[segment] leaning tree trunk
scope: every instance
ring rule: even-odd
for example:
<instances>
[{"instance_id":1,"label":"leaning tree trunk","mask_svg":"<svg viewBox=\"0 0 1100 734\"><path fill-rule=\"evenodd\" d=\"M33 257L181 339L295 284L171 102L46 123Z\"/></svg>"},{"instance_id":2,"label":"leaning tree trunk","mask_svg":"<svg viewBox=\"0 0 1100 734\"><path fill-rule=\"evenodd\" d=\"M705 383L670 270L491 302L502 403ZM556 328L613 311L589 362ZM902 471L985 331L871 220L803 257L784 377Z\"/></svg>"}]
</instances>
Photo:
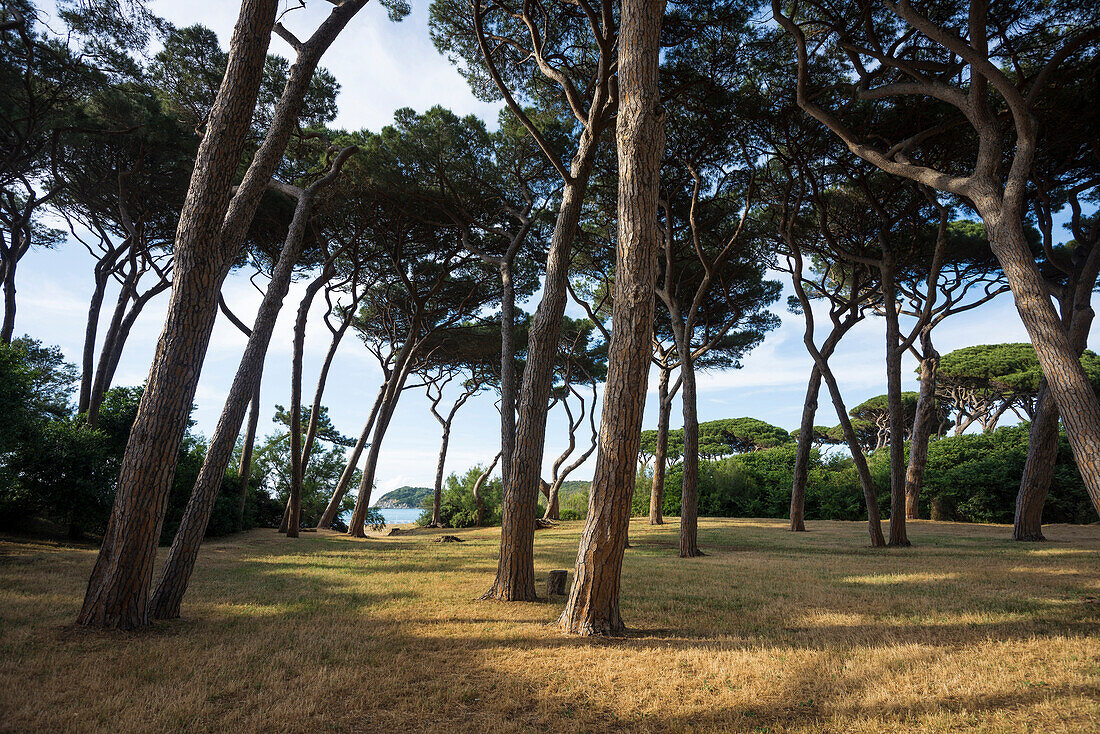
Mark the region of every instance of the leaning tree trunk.
<instances>
[{"instance_id":1,"label":"leaning tree trunk","mask_svg":"<svg viewBox=\"0 0 1100 734\"><path fill-rule=\"evenodd\" d=\"M481 495L481 491L496 465L501 458L502 452L498 452L489 466L478 478L473 488L473 494L477 510L476 521L476 526L481 527L484 522L484 499Z\"/></svg>"},{"instance_id":2,"label":"leaning tree trunk","mask_svg":"<svg viewBox=\"0 0 1100 734\"><path fill-rule=\"evenodd\" d=\"M547 411L555 364L558 354L560 329L566 303L570 256L580 217L597 143L586 128L571 165L571 181L565 185L548 255L542 299L533 318L529 334L527 358L523 373L511 468L504 481L501 538L497 572L492 586L481 598L508 601L531 601L536 600L533 553L538 490L544 448Z\"/></svg>"},{"instance_id":3,"label":"leaning tree trunk","mask_svg":"<svg viewBox=\"0 0 1100 734\"><path fill-rule=\"evenodd\" d=\"M998 209L988 208L982 213L992 249L1003 269L1012 291L1018 311L1027 330L1050 390L1055 399L1081 474L1095 509L1100 513L1100 403L1082 366L1067 330L1055 311L1024 237L1022 220Z\"/></svg>"},{"instance_id":4,"label":"leaning tree trunk","mask_svg":"<svg viewBox=\"0 0 1100 734\"><path fill-rule=\"evenodd\" d=\"M3 263L3 277L4 309L2 325L0 325L0 343L7 344L11 343L14 333L17 304L16 297L16 273L18 257L22 257L20 251L25 252L27 248L16 243L17 235L13 230L11 237L10 253Z\"/></svg>"},{"instance_id":5,"label":"leaning tree trunk","mask_svg":"<svg viewBox=\"0 0 1100 734\"><path fill-rule=\"evenodd\" d=\"M1056 464L1059 438L1058 428L1059 416L1057 405L1045 380L1041 384L1037 402L1036 414L1029 431L1029 448L1016 503L1013 533L1013 539L1019 541L1045 541L1042 529L1042 514Z\"/></svg>"},{"instance_id":6,"label":"leaning tree trunk","mask_svg":"<svg viewBox=\"0 0 1100 734\"><path fill-rule=\"evenodd\" d=\"M334 273L334 267L326 262L320 275L308 284L297 312L293 336L289 425L290 435L291 479L287 508L284 514L286 527L280 527L280 532L285 532L288 537L298 537L299 533L302 488L304 473L304 468L301 427L302 380L305 332L309 311L316 295ZM310 423L315 426L316 416L311 414ZM309 451L309 443L307 439L305 451Z\"/></svg>"},{"instance_id":7,"label":"leaning tree trunk","mask_svg":"<svg viewBox=\"0 0 1100 734\"><path fill-rule=\"evenodd\" d=\"M665 147L664 118L658 87L660 33L665 0L623 0L619 42L619 102L617 130L619 172L618 205L619 214L612 328L597 462L589 498L589 506L568 600L558 623L564 631L584 635L622 634L624 626L619 609L620 577L629 524L651 350L657 249L659 170Z\"/></svg>"},{"instance_id":8,"label":"leaning tree trunk","mask_svg":"<svg viewBox=\"0 0 1100 734\"><path fill-rule=\"evenodd\" d=\"M1029 449L1016 502L1013 535L1015 541L1045 541L1042 531L1042 514L1057 462L1059 412L1046 379L1041 382L1029 435ZM1092 289L1096 279L1094 271L1082 272L1078 271L1072 289L1061 302L1063 323L1069 322L1070 339L1079 360L1086 346L1093 318L1091 303Z\"/></svg>"},{"instance_id":9,"label":"leaning tree trunk","mask_svg":"<svg viewBox=\"0 0 1100 734\"><path fill-rule=\"evenodd\" d=\"M904 444L905 440L904 411L902 400L902 351L900 347L901 338L896 296L895 270L890 263L881 268L883 291L886 309L886 347L887 393L889 416L889 439L891 494L891 510L889 528L889 545L903 547L911 545L906 533L905 521L906 509Z\"/></svg>"},{"instance_id":10,"label":"leaning tree trunk","mask_svg":"<svg viewBox=\"0 0 1100 734\"><path fill-rule=\"evenodd\" d=\"M216 315L216 299L233 255L223 243L223 224L257 96L277 6L276 0L244 0L232 40L227 68L199 148L188 194L181 213L176 235L174 284L166 321L123 459L112 513L78 618L78 624L95 627L131 629L148 625L148 599L157 545L175 469L179 446L189 418L200 371Z\"/></svg>"},{"instance_id":11,"label":"leaning tree trunk","mask_svg":"<svg viewBox=\"0 0 1100 734\"><path fill-rule=\"evenodd\" d=\"M441 444L437 464L433 496L433 508L432 521L430 527L440 528L443 527L441 516L441 503L442 489L446 458L449 442L451 426L449 422L443 425Z\"/></svg>"},{"instance_id":12,"label":"leaning tree trunk","mask_svg":"<svg viewBox=\"0 0 1100 734\"><path fill-rule=\"evenodd\" d=\"M337 517L337 513L352 479L358 462L367 443L375 421L386 393L386 384L383 384L373 404L367 421L362 432L353 449L330 500L318 524L318 528L331 529Z\"/></svg>"},{"instance_id":13,"label":"leaning tree trunk","mask_svg":"<svg viewBox=\"0 0 1100 734\"><path fill-rule=\"evenodd\" d=\"M153 617L159 619L176 618L221 486L248 406L260 385L263 364L283 301L289 289L294 268L302 253L307 223L311 211L314 186L299 198L285 242L263 299L220 418L209 445L178 530L167 557L163 572L151 599L150 608Z\"/></svg>"},{"instance_id":14,"label":"leaning tree trunk","mask_svg":"<svg viewBox=\"0 0 1100 734\"><path fill-rule=\"evenodd\" d=\"M221 285L244 240L263 193L283 155L320 57L351 18L368 0L351 0L335 8L310 40L301 44L266 135L234 194L231 189L244 149L245 138L255 106L278 2L272 0L243 0L222 83L207 122L207 130L199 147L188 192L176 231L172 295L164 328L122 462L112 514L78 619L81 625L131 629L148 624L148 596L156 550L180 444L189 419L194 396L215 318Z\"/></svg>"},{"instance_id":15,"label":"leaning tree trunk","mask_svg":"<svg viewBox=\"0 0 1100 734\"><path fill-rule=\"evenodd\" d=\"M789 515L790 519L789 531L805 532L805 501L810 459L814 436L814 425L821 382L821 373L815 363L812 369L807 389L799 432L793 476L791 502Z\"/></svg>"},{"instance_id":16,"label":"leaning tree trunk","mask_svg":"<svg viewBox=\"0 0 1100 734\"><path fill-rule=\"evenodd\" d=\"M821 381L821 372L815 362L808 383L796 452L795 464L793 474L789 530L797 532L805 532L805 501L811 452L814 436L814 422L818 405ZM828 336L819 351L824 360L828 360L843 337L859 319L852 317L844 320Z\"/></svg>"},{"instance_id":17,"label":"leaning tree trunk","mask_svg":"<svg viewBox=\"0 0 1100 734\"><path fill-rule=\"evenodd\" d=\"M651 490L649 521L650 525L657 525L664 524L663 515L664 491L669 425L672 401L669 391L670 370L662 367L660 374L658 386L658 424L654 457L654 466Z\"/></svg>"},{"instance_id":18,"label":"leaning tree trunk","mask_svg":"<svg viewBox=\"0 0 1100 734\"><path fill-rule=\"evenodd\" d=\"M370 500L382 442L403 389L413 351L413 338L410 334L398 355L376 418L373 436L366 464L364 468L352 517L347 532L353 537L365 537L365 522Z\"/></svg>"},{"instance_id":19,"label":"leaning tree trunk","mask_svg":"<svg viewBox=\"0 0 1100 734\"><path fill-rule=\"evenodd\" d=\"M910 442L910 457L905 480L905 503L907 519L919 519L919 500L927 462L929 441L936 422L936 404L935 395L939 355L932 346L931 337L931 327L926 326L921 332L921 343L922 357L920 365L920 386Z\"/></svg>"},{"instance_id":20,"label":"leaning tree trunk","mask_svg":"<svg viewBox=\"0 0 1100 734\"><path fill-rule=\"evenodd\" d=\"M114 266L113 256L111 260L100 260L95 267L94 288L89 303L82 354L81 369L81 376L78 394L77 412L87 414L90 399L95 366L95 349L99 322L109 274L108 265Z\"/></svg>"},{"instance_id":21,"label":"leaning tree trunk","mask_svg":"<svg viewBox=\"0 0 1100 734\"><path fill-rule=\"evenodd\" d=\"M247 424L238 471L238 476L240 484L240 496L236 527L238 531L243 529L250 480L252 459L259 418L261 376L257 381L251 398Z\"/></svg>"}]
</instances>

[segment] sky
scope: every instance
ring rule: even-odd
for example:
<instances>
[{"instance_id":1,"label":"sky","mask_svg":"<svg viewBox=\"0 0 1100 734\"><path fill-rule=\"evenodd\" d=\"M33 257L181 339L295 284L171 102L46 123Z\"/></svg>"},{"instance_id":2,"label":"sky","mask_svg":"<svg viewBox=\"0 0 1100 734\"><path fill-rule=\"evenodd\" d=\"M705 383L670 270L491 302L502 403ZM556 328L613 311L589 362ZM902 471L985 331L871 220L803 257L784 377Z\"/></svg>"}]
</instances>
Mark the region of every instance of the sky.
<instances>
[{"instance_id":1,"label":"sky","mask_svg":"<svg viewBox=\"0 0 1100 734\"><path fill-rule=\"evenodd\" d=\"M474 99L460 75L433 47L428 33L426 0L414 0L412 14L401 23L389 22L384 7L370 2L335 42L322 61L342 85L336 127L376 130L391 121L395 109L409 107L421 112L438 103L461 115L473 113L493 124L499 107ZM700 421L752 416L793 431L799 425L806 386L812 364L803 344L803 319L785 311L789 285L773 308L783 323L743 360L743 369L700 375L698 409ZM57 249L31 252L20 265L17 331L60 347L72 363L79 360L92 281L93 258L73 241ZM408 390L403 396L382 446L374 498L403 485L432 486L441 433L422 390ZM335 358L323 401L337 430L358 437L382 379L376 361L354 337L348 337ZM831 362L849 408L885 391L884 321L873 317L848 333ZM242 333L219 315L196 395L196 431L211 435L246 342ZM1008 294L978 309L946 319L933 333L940 354L969 345L1027 341L1027 336ZM499 448L499 415L494 406L495 394L483 394L469 400L454 420L446 470L461 472L478 463L489 463ZM288 403L292 322L305 282L297 282L286 299L265 363L259 435L275 432L274 405ZM115 385L137 385L145 380L168 304L166 293L148 305L134 327L118 369ZM213 29L227 47L239 4L225 0L153 0L149 8L179 26L201 23ZM304 381L305 401L310 400L329 338L320 321L325 302L317 298L306 339ZM262 297L243 274L230 274L222 290L228 305L249 323ZM556 407L548 421L543 477L549 480L551 464L569 441L564 413ZM313 0L303 9L288 10L282 21L302 38L327 14L329 4ZM647 393L644 429L656 428L655 372ZM835 425L838 419L823 394L816 424ZM915 360L907 355L903 370L906 390L916 390ZM595 454L569 478L591 479ZM270 51L291 57L290 48L276 36ZM679 401L673 408L672 426L681 426ZM585 447L589 438L582 427L578 442ZM283 0L282 8L296 8L299 3ZM575 318L584 315L574 306L567 312ZM1100 347L1095 334L1088 344L1093 349Z\"/></svg>"}]
</instances>

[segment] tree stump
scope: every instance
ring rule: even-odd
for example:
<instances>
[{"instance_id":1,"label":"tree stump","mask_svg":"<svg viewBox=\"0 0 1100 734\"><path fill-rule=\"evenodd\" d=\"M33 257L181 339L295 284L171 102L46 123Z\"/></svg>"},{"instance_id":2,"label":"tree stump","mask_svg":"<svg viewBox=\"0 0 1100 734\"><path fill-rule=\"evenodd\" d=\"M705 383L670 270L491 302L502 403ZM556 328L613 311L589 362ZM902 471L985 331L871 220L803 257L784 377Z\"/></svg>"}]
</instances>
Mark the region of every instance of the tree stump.
<instances>
[{"instance_id":1,"label":"tree stump","mask_svg":"<svg viewBox=\"0 0 1100 734\"><path fill-rule=\"evenodd\" d=\"M566 591L567 570L553 570L548 573L547 582L547 596L552 597L555 595L565 595Z\"/></svg>"}]
</instances>

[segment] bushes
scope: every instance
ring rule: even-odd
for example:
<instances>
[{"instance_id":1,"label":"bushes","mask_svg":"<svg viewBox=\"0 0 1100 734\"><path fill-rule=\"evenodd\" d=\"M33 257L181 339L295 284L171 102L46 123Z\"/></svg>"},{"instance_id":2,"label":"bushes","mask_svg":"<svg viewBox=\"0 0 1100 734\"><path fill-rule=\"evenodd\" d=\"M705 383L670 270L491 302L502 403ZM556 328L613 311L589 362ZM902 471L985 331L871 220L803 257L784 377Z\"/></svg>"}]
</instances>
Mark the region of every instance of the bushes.
<instances>
[{"instance_id":1,"label":"bushes","mask_svg":"<svg viewBox=\"0 0 1100 734\"><path fill-rule=\"evenodd\" d=\"M1027 452L1028 425L1004 427L988 434L969 434L932 440L921 503L921 516L956 521L1012 523L1015 501ZM796 447L788 445L728 457L715 462L700 462L699 514L703 516L784 517L788 515ZM811 519L860 520L867 518L858 475L850 456L835 455L822 459L816 450L812 455L806 495L806 518ZM1060 441L1058 464L1044 513L1045 522L1088 522L1096 518L1064 435ZM880 450L867 457L882 517L888 517L890 485L888 451ZM679 516L683 466L678 464L666 471L664 514ZM638 474L632 511L637 515L648 514L650 472L644 471Z\"/></svg>"},{"instance_id":2,"label":"bushes","mask_svg":"<svg viewBox=\"0 0 1100 734\"><path fill-rule=\"evenodd\" d=\"M1027 454L1029 425L1001 427L989 434L971 434L941 439L930 444L925 484L921 499L921 516L935 516L939 519L978 522L1012 523L1014 517L1015 499ZM1062 433L1059 440L1058 460L1043 516L1044 522L1090 522L1095 517L1081 478L1074 463L1066 437Z\"/></svg>"},{"instance_id":3,"label":"bushes","mask_svg":"<svg viewBox=\"0 0 1100 734\"><path fill-rule=\"evenodd\" d=\"M473 488L486 467L478 465L471 468L463 475L452 473L447 478L441 494L441 521L445 527L460 528L476 526L477 516L477 503L474 497ZM499 525L501 521L502 483L500 479L492 479L485 482L480 492L484 507L482 524L486 526ZM429 494L424 500L423 511L417 521L423 527L431 522L434 494Z\"/></svg>"}]
</instances>

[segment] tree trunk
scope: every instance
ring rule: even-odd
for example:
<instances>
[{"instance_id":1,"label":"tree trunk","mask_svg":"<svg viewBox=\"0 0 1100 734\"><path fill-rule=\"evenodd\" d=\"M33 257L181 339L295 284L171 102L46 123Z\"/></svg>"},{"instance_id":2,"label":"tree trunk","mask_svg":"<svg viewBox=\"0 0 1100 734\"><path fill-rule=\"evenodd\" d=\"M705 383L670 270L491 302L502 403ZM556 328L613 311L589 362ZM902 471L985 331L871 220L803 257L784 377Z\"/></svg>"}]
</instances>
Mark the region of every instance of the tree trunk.
<instances>
[{"instance_id":1,"label":"tree trunk","mask_svg":"<svg viewBox=\"0 0 1100 734\"><path fill-rule=\"evenodd\" d=\"M906 510L904 441L905 443L904 410L902 399L902 360L903 352L900 346L901 338L896 296L895 268L888 259L881 269L882 286L886 310L886 346L887 394L889 414L889 438L891 493L891 509L889 529L889 546L910 547L906 532L905 521ZM891 256L884 254L884 259Z\"/></svg>"},{"instance_id":2,"label":"tree trunk","mask_svg":"<svg viewBox=\"0 0 1100 734\"><path fill-rule=\"evenodd\" d=\"M533 318L529 334L527 362L524 367L511 467L504 481L501 545L496 576L492 586L481 598L508 601L531 601L536 599L533 553L538 487L542 467L548 402L559 345L560 329L566 303L570 256L584 200L589 177L598 142L585 130L571 165L571 181L564 186L562 199L549 250L542 299Z\"/></svg>"},{"instance_id":3,"label":"tree trunk","mask_svg":"<svg viewBox=\"0 0 1100 734\"><path fill-rule=\"evenodd\" d=\"M311 208L312 191L300 196L285 242L263 299L220 418L209 445L178 530L167 557L162 574L150 602L151 615L158 620L179 617L180 606L198 555L199 549L224 478L248 406L258 390L264 361L283 301L288 291L295 266L302 253L304 238Z\"/></svg>"},{"instance_id":4,"label":"tree trunk","mask_svg":"<svg viewBox=\"0 0 1100 734\"><path fill-rule=\"evenodd\" d=\"M683 382L682 404L684 425L683 476L681 500L679 556L684 559L704 555L698 547L697 533L698 517L699 431L697 409L697 397L694 366L690 346L686 341L688 334L683 335L684 343L680 349L681 375Z\"/></svg>"},{"instance_id":5,"label":"tree trunk","mask_svg":"<svg viewBox=\"0 0 1100 734\"><path fill-rule=\"evenodd\" d=\"M365 521L375 477L382 440L386 432L404 386L413 349L413 338L410 334L395 361L394 369L388 381L375 423L373 438L360 484L352 518L349 524L348 534L354 537L365 537Z\"/></svg>"},{"instance_id":6,"label":"tree trunk","mask_svg":"<svg viewBox=\"0 0 1100 734\"><path fill-rule=\"evenodd\" d=\"M589 506L568 600L559 622L563 631L585 635L619 635L625 630L619 609L619 589L622 563L629 524L651 350L657 251L659 172L665 146L664 117L658 86L660 35L665 0L623 0L619 42L619 100L617 131L619 172L617 253L612 329L597 462L589 498Z\"/></svg>"},{"instance_id":7,"label":"tree trunk","mask_svg":"<svg viewBox=\"0 0 1100 734\"><path fill-rule=\"evenodd\" d=\"M3 320L0 326L0 343L10 344L13 338L17 304L16 299L16 273L17 263L14 258L6 258L4 263L3 276L4 306ZM12 240L16 238L13 233Z\"/></svg>"},{"instance_id":8,"label":"tree trunk","mask_svg":"<svg viewBox=\"0 0 1100 734\"><path fill-rule=\"evenodd\" d=\"M122 463L112 513L77 622L86 626L127 629L148 625L148 599L156 550L180 444L189 419L196 386L215 317L217 296L231 260L221 237L232 181L237 171L255 104L278 2L274 0L244 0L230 47L227 69L197 155L189 190L176 231L174 284L166 321Z\"/></svg>"},{"instance_id":9,"label":"tree trunk","mask_svg":"<svg viewBox=\"0 0 1100 734\"><path fill-rule=\"evenodd\" d=\"M1029 448L1016 503L1013 533L1013 539L1019 541L1045 541L1042 531L1042 514L1046 498L1048 494L1057 457L1059 436L1058 431L1059 415L1057 405L1045 380L1043 380L1038 394L1036 415L1030 426L1029 437Z\"/></svg>"},{"instance_id":10,"label":"tree trunk","mask_svg":"<svg viewBox=\"0 0 1100 734\"><path fill-rule=\"evenodd\" d=\"M911 519L919 519L919 499L927 462L929 441L936 421L936 405L935 394L939 355L932 346L931 337L931 327L926 326L921 332L921 349L922 353L920 387L910 442L910 457L905 480L905 496L906 518Z\"/></svg>"},{"instance_id":11,"label":"tree trunk","mask_svg":"<svg viewBox=\"0 0 1100 734\"><path fill-rule=\"evenodd\" d=\"M383 384L373 404L365 426L352 452L330 500L318 524L319 528L331 529L337 517L337 513L349 486L358 462L364 449L367 444L370 433L376 419L386 392L386 384Z\"/></svg>"},{"instance_id":12,"label":"tree trunk","mask_svg":"<svg viewBox=\"0 0 1100 734\"><path fill-rule=\"evenodd\" d=\"M502 285L501 316L501 461L503 485L507 486L512 466L516 427L515 338L515 295L511 264L503 258L499 266Z\"/></svg>"},{"instance_id":13,"label":"tree trunk","mask_svg":"<svg viewBox=\"0 0 1100 734\"><path fill-rule=\"evenodd\" d=\"M792 496L790 510L790 531L805 532L805 500L810 458L814 436L814 424L820 391L821 372L816 362L812 368L807 390L797 446L792 485ZM850 316L835 326L820 348L819 352L824 360L828 360L843 337L858 321L862 320L862 316Z\"/></svg>"},{"instance_id":14,"label":"tree trunk","mask_svg":"<svg viewBox=\"0 0 1100 734\"><path fill-rule=\"evenodd\" d=\"M101 261L96 265L95 284L89 304L82 355L80 387L79 385L77 413L87 414L90 398L95 366L95 348L100 316L108 278L105 261Z\"/></svg>"},{"instance_id":15,"label":"tree trunk","mask_svg":"<svg viewBox=\"0 0 1100 734\"><path fill-rule=\"evenodd\" d=\"M302 486L304 474L304 452L309 450L309 441L306 442L306 450L302 449L301 416L302 379L305 332L309 311L316 295L335 272L330 262L326 262L320 275L309 283L299 304L293 335L291 374L291 387L289 411L291 474L291 481L286 515L286 527L282 530L289 537L298 537L299 530ZM310 422L314 427L316 416L311 415Z\"/></svg>"},{"instance_id":16,"label":"tree trunk","mask_svg":"<svg viewBox=\"0 0 1100 734\"><path fill-rule=\"evenodd\" d=\"M991 247L1003 269L1012 291L1017 309L1028 333L1063 422L1079 469L1095 509L1100 513L1100 402L1093 390L1064 325L1055 311L1024 236L1021 217L1011 217L1011 212L979 206L989 236Z\"/></svg>"},{"instance_id":17,"label":"tree trunk","mask_svg":"<svg viewBox=\"0 0 1100 734\"><path fill-rule=\"evenodd\" d=\"M433 508L432 521L430 527L434 527L439 528L443 527L441 519L441 504L442 488L446 456L449 444L450 428L450 423L447 423L443 429L440 451L438 456L433 498Z\"/></svg>"},{"instance_id":18,"label":"tree trunk","mask_svg":"<svg viewBox=\"0 0 1100 734\"><path fill-rule=\"evenodd\" d=\"M662 366L660 373L658 388L659 401L658 406L659 413L658 418L657 441L654 453L654 466L651 490L649 521L650 525L659 525L664 524L663 516L664 486L666 467L669 425L672 402L668 387L671 373L669 369Z\"/></svg>"},{"instance_id":19,"label":"tree trunk","mask_svg":"<svg viewBox=\"0 0 1100 734\"><path fill-rule=\"evenodd\" d=\"M790 519L789 530L796 532L805 532L805 500L809 469L810 458L814 437L814 425L821 382L821 373L816 364L812 368L808 384L800 428L794 467L790 510L789 515Z\"/></svg>"},{"instance_id":20,"label":"tree trunk","mask_svg":"<svg viewBox=\"0 0 1100 734\"><path fill-rule=\"evenodd\" d=\"M242 531L247 502L252 459L258 424L260 404L260 380L258 379L251 398L247 425L238 472L240 484L240 498L237 523L237 530Z\"/></svg>"}]
</instances>

